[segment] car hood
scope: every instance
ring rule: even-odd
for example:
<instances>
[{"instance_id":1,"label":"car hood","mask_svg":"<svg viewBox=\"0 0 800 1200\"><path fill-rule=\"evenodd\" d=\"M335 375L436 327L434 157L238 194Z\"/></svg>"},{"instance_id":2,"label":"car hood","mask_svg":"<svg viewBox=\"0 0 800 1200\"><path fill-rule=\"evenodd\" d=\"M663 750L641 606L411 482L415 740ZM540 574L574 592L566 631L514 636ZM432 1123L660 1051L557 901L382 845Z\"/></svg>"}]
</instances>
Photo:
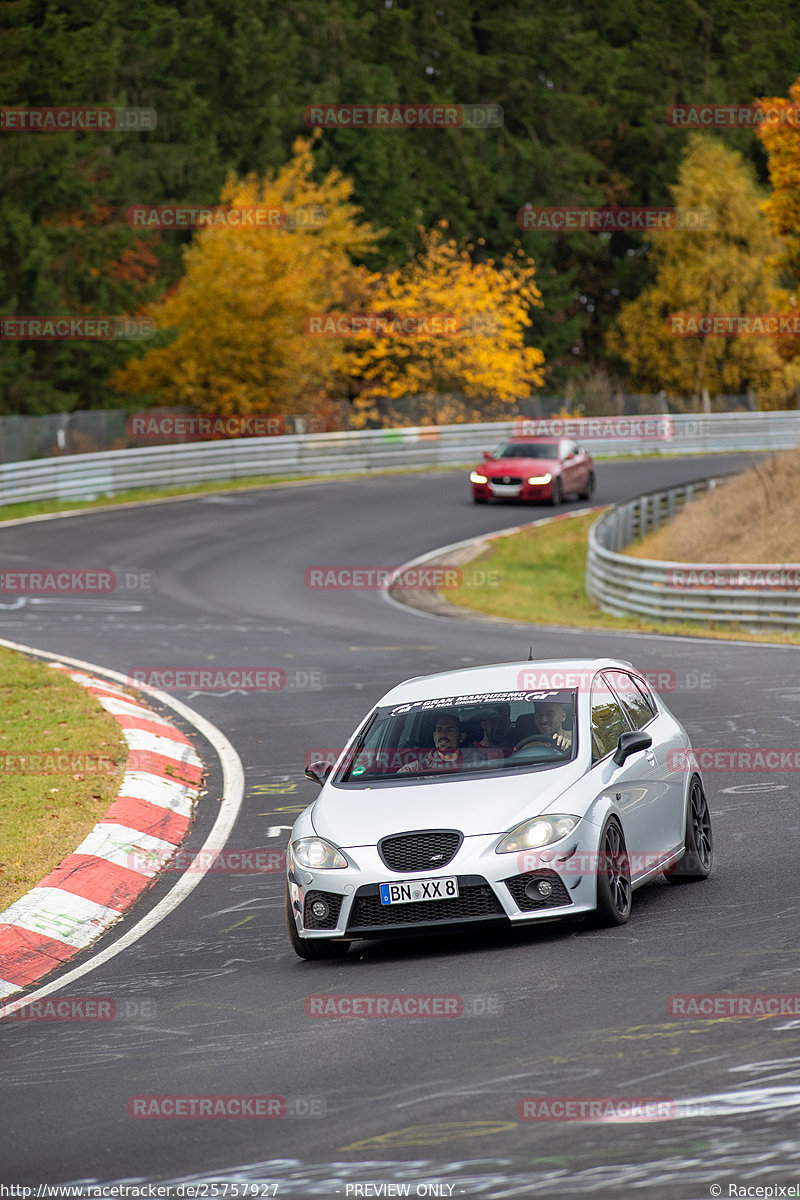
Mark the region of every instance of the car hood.
<instances>
[{"instance_id":1,"label":"car hood","mask_svg":"<svg viewBox=\"0 0 800 1200\"><path fill-rule=\"evenodd\" d=\"M531 458L516 458L500 459L484 462L477 470L490 477L497 475L524 475L541 474L547 472L551 473L560 466L558 459Z\"/></svg>"},{"instance_id":2,"label":"car hood","mask_svg":"<svg viewBox=\"0 0 800 1200\"><path fill-rule=\"evenodd\" d=\"M577 760L552 769L520 773L503 777L494 776L446 781L442 779L401 786L337 787L326 784L311 811L311 819L318 835L345 849L374 844L387 835L421 829L443 828L458 829L466 836L502 833L524 820L542 813L582 776L583 769Z\"/></svg>"}]
</instances>

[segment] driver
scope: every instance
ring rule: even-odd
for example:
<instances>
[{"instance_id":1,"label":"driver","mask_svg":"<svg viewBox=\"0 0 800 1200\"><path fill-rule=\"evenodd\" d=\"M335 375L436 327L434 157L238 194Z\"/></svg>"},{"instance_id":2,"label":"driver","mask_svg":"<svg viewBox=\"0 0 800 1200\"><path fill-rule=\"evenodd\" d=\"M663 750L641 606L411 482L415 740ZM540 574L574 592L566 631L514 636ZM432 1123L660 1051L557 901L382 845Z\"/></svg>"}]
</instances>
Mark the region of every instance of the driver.
<instances>
[{"instance_id":1,"label":"driver","mask_svg":"<svg viewBox=\"0 0 800 1200\"><path fill-rule=\"evenodd\" d=\"M414 773L433 770L449 770L476 767L486 760L478 748L470 747L460 748L468 735L462 728L458 713L448 710L438 714L433 732L434 749L421 752L416 757L399 768L397 773Z\"/></svg>"},{"instance_id":2,"label":"driver","mask_svg":"<svg viewBox=\"0 0 800 1200\"><path fill-rule=\"evenodd\" d=\"M538 702L534 707L536 735L540 735L542 741L547 741L552 739L559 750L566 751L572 747L572 733L563 727L567 716L567 710L563 705L557 702Z\"/></svg>"}]
</instances>

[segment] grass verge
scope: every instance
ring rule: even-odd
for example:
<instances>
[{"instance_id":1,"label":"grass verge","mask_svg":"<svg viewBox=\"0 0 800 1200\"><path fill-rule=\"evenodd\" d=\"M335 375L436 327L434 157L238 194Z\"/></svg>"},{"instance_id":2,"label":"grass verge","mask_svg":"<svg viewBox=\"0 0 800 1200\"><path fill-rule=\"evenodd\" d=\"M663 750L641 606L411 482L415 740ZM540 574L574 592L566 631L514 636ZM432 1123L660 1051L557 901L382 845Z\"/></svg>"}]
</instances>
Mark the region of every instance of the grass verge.
<instances>
[{"instance_id":1,"label":"grass verge","mask_svg":"<svg viewBox=\"0 0 800 1200\"><path fill-rule=\"evenodd\" d=\"M0 645L0 912L23 895L76 848L117 796L128 752L117 722L98 703L93 696L64 673Z\"/></svg>"},{"instance_id":2,"label":"grass verge","mask_svg":"<svg viewBox=\"0 0 800 1200\"><path fill-rule=\"evenodd\" d=\"M658 621L632 617L615 617L600 610L585 593L585 575L588 531L598 514L559 519L551 524L529 529L497 539L486 553L471 561L469 565L502 572L503 583L497 588L463 586L457 593L445 591L440 594L454 605L497 617L538 624L652 633L800 645L800 632L754 632L726 623Z\"/></svg>"}]
</instances>

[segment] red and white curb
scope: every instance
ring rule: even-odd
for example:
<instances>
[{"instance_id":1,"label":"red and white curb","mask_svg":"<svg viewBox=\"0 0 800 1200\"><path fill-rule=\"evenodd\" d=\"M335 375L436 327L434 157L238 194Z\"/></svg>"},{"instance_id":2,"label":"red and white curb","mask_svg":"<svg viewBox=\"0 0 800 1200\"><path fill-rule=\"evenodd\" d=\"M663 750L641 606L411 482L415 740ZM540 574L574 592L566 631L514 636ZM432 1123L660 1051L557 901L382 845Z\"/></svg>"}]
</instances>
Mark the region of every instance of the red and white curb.
<instances>
[{"instance_id":1,"label":"red and white curb","mask_svg":"<svg viewBox=\"0 0 800 1200\"><path fill-rule=\"evenodd\" d=\"M69 677L86 688L119 723L130 751L118 797L76 850L27 894L0 913L0 1000L20 991L84 950L116 923L173 857L190 827L194 805L201 790L203 764L188 739L171 723L106 680L73 670ZM68 668L57 662L50 665L65 672Z\"/></svg>"}]
</instances>

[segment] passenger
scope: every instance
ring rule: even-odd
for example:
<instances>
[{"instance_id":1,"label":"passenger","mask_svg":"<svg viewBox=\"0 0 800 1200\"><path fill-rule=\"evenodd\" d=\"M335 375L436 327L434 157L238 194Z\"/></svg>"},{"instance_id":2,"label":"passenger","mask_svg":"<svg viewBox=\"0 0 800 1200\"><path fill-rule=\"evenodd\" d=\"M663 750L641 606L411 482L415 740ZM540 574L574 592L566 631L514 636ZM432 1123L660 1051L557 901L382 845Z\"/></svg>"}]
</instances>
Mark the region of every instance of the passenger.
<instances>
[{"instance_id":1,"label":"passenger","mask_svg":"<svg viewBox=\"0 0 800 1200\"><path fill-rule=\"evenodd\" d=\"M455 711L444 711L438 715L433 733L434 748L419 752L417 757L405 763L396 773L416 773L434 770L450 770L476 767L485 763L486 759L477 748L468 747L461 748L467 736Z\"/></svg>"},{"instance_id":2,"label":"passenger","mask_svg":"<svg viewBox=\"0 0 800 1200\"><path fill-rule=\"evenodd\" d=\"M512 746L509 738L510 730L510 709L508 705L503 705L482 710L479 716L480 723L483 734L482 739L472 742L473 746L487 751L489 758L496 759L500 757L508 757L512 750Z\"/></svg>"}]
</instances>

